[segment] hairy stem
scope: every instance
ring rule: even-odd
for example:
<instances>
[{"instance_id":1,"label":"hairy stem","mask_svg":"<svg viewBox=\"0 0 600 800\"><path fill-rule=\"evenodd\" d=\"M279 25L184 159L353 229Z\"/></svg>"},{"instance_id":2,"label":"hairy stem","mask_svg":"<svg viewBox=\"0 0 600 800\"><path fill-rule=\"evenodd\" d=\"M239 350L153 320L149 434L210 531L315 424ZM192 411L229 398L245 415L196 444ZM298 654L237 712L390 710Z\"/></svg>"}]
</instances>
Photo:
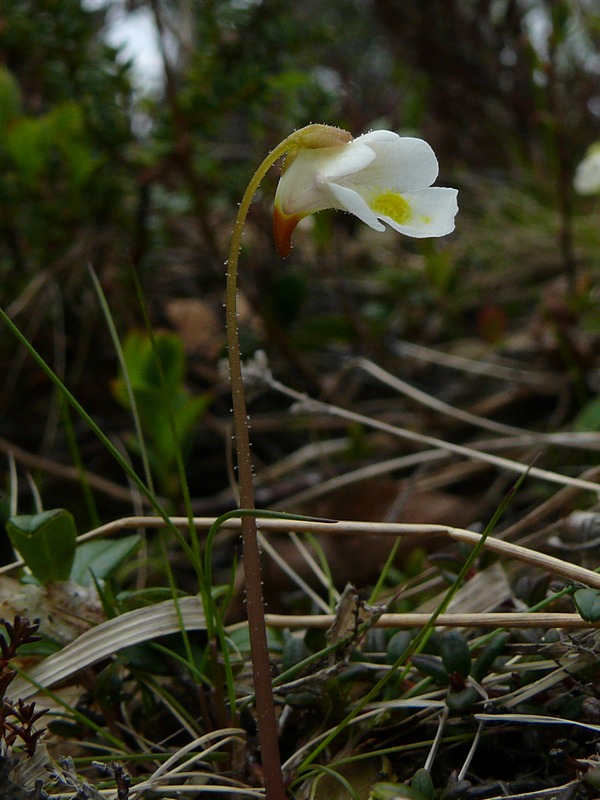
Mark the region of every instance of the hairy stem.
<instances>
[{"instance_id":1,"label":"hairy stem","mask_svg":"<svg viewBox=\"0 0 600 800\"><path fill-rule=\"evenodd\" d=\"M241 522L246 598L255 692L257 721L266 794L268 800L284 800L286 794L282 776L275 710L274 706L270 663L265 622L260 557L255 516L243 516ZM253 197L260 183L272 165L286 153L295 134L292 134L272 151L261 164L249 184L239 208L231 240L228 264L226 291L226 315L227 339L237 460L240 508L254 509L253 469L250 448L249 426L242 373L237 317L237 268L243 228Z\"/></svg>"},{"instance_id":2,"label":"hairy stem","mask_svg":"<svg viewBox=\"0 0 600 800\"><path fill-rule=\"evenodd\" d=\"M267 172L286 153L290 157L301 148L327 148L345 145L353 138L349 132L327 125L311 124L293 133L281 142L263 161L250 181L239 208L232 235L229 254L226 291L226 314L227 338L237 459L240 509L254 510L253 469L250 448L249 423L246 409L237 320L237 267L244 224L254 195ZM286 795L281 768L266 629L261 574L260 556L255 515L244 515L241 520L247 611L252 658L257 721L264 779L267 800L284 800Z\"/></svg>"}]
</instances>

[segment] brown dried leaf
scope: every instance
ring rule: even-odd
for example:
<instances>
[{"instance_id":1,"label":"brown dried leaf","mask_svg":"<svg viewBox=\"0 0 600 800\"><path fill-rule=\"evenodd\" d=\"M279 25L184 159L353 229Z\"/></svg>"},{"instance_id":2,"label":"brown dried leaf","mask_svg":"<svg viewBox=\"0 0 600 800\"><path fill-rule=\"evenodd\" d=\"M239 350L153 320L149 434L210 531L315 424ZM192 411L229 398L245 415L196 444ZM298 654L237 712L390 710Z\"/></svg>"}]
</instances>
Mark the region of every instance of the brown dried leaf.
<instances>
[{"instance_id":1,"label":"brown dried leaf","mask_svg":"<svg viewBox=\"0 0 600 800\"><path fill-rule=\"evenodd\" d=\"M195 298L177 298L169 300L164 309L171 324L181 339L188 355L200 356L210 361L215 361L221 354L225 341L225 334L224 323L219 318L210 304Z\"/></svg>"}]
</instances>

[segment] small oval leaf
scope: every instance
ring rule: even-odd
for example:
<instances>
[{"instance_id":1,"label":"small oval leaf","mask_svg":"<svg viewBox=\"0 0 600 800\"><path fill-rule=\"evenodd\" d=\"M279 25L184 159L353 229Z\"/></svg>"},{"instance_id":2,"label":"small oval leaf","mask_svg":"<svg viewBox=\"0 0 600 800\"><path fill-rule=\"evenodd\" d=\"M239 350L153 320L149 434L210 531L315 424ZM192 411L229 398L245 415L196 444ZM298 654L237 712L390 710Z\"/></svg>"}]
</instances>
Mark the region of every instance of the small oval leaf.
<instances>
[{"instance_id":1,"label":"small oval leaf","mask_svg":"<svg viewBox=\"0 0 600 800\"><path fill-rule=\"evenodd\" d=\"M430 773L425 768L419 768L411 780L411 788L415 790L429 800L434 800L435 796L435 790Z\"/></svg>"},{"instance_id":2,"label":"small oval leaf","mask_svg":"<svg viewBox=\"0 0 600 800\"><path fill-rule=\"evenodd\" d=\"M65 509L54 509L32 515L15 516L7 521L6 529L13 547L17 550L36 579L43 584L69 580L75 554L77 533L74 519L71 513Z\"/></svg>"},{"instance_id":3,"label":"small oval leaf","mask_svg":"<svg viewBox=\"0 0 600 800\"><path fill-rule=\"evenodd\" d=\"M461 677L465 679L469 676L471 669L471 653L467 642L463 636L457 631L450 631L443 636L440 646L440 653L444 666L448 673L458 673Z\"/></svg>"},{"instance_id":4,"label":"small oval leaf","mask_svg":"<svg viewBox=\"0 0 600 800\"><path fill-rule=\"evenodd\" d=\"M439 684L445 686L449 685L449 677L447 671L439 657L427 654L418 654L412 656L410 660L413 665L420 671L426 675L433 678Z\"/></svg>"},{"instance_id":5,"label":"small oval leaf","mask_svg":"<svg viewBox=\"0 0 600 800\"><path fill-rule=\"evenodd\" d=\"M594 623L600 620L600 591L595 589L586 588L576 590L573 596L576 607L578 612L585 621Z\"/></svg>"}]
</instances>

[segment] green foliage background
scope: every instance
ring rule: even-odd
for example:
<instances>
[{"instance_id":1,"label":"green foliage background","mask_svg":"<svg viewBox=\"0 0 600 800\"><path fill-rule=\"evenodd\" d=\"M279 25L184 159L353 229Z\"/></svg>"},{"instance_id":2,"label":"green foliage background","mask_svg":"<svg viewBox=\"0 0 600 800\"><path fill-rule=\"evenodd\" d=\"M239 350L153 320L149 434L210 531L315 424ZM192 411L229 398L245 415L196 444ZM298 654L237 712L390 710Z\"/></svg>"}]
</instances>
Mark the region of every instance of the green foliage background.
<instances>
[{"instance_id":1,"label":"green foliage background","mask_svg":"<svg viewBox=\"0 0 600 800\"><path fill-rule=\"evenodd\" d=\"M292 257L282 265L269 238L274 175L254 204L240 280L248 309L241 325L245 352L264 347L285 379L308 390L318 389L336 351L377 353L389 334L432 342L470 334L497 341L506 323L523 318L540 297L533 281L574 276L575 261L597 279L594 202L572 197L572 172L589 144L600 137L599 47L600 15L593 0L341 0L335 3L238 0L200 1L132 0L128 8L151 13L164 54L163 86L151 94L134 87L131 65L104 40L108 10L89 11L79 0L11 0L0 10L0 301L94 416L124 439L131 431L129 416L114 401L109 388L119 369L85 266L90 263L98 274L122 336L142 323L130 270L138 271L155 325L174 326L168 303L174 299L200 299L222 321L224 262L237 203L256 164L291 130L312 121L337 124L357 134L376 126L425 137L438 152L442 184L459 186L462 206L456 235L444 242L423 244L382 237L364 248L353 220L325 213L317 217L310 233L301 234ZM7 335L0 338L2 435L31 451L69 462L66 439L57 423L54 393ZM215 416L228 413L227 389L217 374L218 344L209 353L186 340L190 362L186 379L195 392L212 395ZM220 439L207 426L191 448L202 467L192 481L195 494L207 496L226 484ZM76 439L87 464L110 477L111 471L85 430L76 429ZM500 316L478 327L473 321L491 297L500 304ZM425 272L405 269L418 262Z\"/></svg>"}]
</instances>

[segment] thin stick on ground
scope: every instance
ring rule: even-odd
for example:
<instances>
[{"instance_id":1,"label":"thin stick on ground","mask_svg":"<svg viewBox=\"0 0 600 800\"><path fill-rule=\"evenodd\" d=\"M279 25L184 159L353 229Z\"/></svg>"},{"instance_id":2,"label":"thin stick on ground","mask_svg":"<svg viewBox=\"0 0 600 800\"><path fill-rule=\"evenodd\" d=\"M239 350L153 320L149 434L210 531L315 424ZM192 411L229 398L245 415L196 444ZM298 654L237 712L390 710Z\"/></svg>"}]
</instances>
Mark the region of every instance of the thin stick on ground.
<instances>
[{"instance_id":1,"label":"thin stick on ground","mask_svg":"<svg viewBox=\"0 0 600 800\"><path fill-rule=\"evenodd\" d=\"M323 522L305 520L289 517L261 519L259 510L256 514L262 532L305 532L344 536L358 534L395 537L409 535L428 537L435 535L445 535L455 540L476 546L481 534L465 529L439 524L381 523L377 522L344 520ZM501 556L522 562L575 582L600 590L600 574L562 559L493 537L488 536L485 541L485 548ZM165 525L164 520L158 517L133 516L120 519L94 529L78 537L79 542L106 536L132 528L159 528ZM197 517L193 520L197 530L208 530L215 521L215 517ZM240 530L241 524L239 519L228 519L221 527L226 530ZM169 521L174 527L185 528L188 524L187 517L172 517ZM23 564L20 560L0 568L0 574L9 572Z\"/></svg>"}]
</instances>

